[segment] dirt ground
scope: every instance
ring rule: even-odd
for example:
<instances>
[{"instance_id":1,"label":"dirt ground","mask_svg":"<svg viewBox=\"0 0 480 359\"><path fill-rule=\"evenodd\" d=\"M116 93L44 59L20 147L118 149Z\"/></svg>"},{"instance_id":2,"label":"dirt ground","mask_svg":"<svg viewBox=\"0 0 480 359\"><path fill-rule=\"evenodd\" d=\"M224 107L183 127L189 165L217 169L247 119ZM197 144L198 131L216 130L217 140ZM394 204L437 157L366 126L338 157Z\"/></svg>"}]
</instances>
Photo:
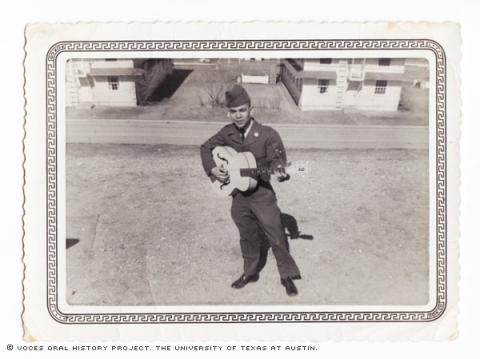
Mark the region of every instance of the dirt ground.
<instances>
[{"instance_id":1,"label":"dirt ground","mask_svg":"<svg viewBox=\"0 0 480 359\"><path fill-rule=\"evenodd\" d=\"M67 146L66 176L67 182L67 301L72 304L121 305L206 304L425 304L428 294L428 158L426 151L398 150L329 151L319 150L289 150L289 160L309 160L311 170L305 177L274 185L286 223L291 251L301 270L303 279L296 282L300 292L299 297L289 298L280 284L272 252L259 281L240 290L230 289L230 283L242 273L242 262L237 231L230 217L230 198L218 198L211 190L200 163L198 148L166 145L71 145ZM295 223L300 233L295 233Z\"/></svg>"}]
</instances>

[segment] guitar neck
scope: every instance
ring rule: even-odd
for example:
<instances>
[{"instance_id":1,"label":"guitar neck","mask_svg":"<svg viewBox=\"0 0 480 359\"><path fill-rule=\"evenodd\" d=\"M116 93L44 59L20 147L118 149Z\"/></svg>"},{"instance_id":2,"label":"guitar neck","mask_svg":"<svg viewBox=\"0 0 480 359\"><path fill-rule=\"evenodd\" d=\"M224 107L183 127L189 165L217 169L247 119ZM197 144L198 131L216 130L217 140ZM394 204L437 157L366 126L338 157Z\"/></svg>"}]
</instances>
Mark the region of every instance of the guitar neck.
<instances>
[{"instance_id":1,"label":"guitar neck","mask_svg":"<svg viewBox=\"0 0 480 359\"><path fill-rule=\"evenodd\" d=\"M242 177L249 176L259 176L263 174L272 174L274 173L274 169L272 168L243 168L241 169L240 170L240 174Z\"/></svg>"}]
</instances>

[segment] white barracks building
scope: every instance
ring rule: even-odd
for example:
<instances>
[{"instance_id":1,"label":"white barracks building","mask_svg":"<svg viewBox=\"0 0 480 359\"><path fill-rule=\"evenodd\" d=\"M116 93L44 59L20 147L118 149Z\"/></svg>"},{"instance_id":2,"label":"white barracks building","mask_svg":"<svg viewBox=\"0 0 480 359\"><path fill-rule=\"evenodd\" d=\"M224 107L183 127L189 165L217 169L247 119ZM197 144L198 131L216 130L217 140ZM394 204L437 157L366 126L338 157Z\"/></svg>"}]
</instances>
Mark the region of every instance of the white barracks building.
<instances>
[{"instance_id":1,"label":"white barracks building","mask_svg":"<svg viewBox=\"0 0 480 359\"><path fill-rule=\"evenodd\" d=\"M405 73L405 59L394 58L366 59L357 58L353 59L343 59L324 58L320 59L288 59L282 60L281 73L281 78L290 94L301 110L344 110L387 111L397 111L401 97L402 87L406 85L411 86L417 78L412 78L409 73Z\"/></svg>"},{"instance_id":2,"label":"white barracks building","mask_svg":"<svg viewBox=\"0 0 480 359\"><path fill-rule=\"evenodd\" d=\"M74 106L82 104L86 105L129 106L136 106L137 104L135 77L143 75L143 70L134 68L133 60L123 59L75 59L67 61L66 68L66 98L67 106Z\"/></svg>"}]
</instances>

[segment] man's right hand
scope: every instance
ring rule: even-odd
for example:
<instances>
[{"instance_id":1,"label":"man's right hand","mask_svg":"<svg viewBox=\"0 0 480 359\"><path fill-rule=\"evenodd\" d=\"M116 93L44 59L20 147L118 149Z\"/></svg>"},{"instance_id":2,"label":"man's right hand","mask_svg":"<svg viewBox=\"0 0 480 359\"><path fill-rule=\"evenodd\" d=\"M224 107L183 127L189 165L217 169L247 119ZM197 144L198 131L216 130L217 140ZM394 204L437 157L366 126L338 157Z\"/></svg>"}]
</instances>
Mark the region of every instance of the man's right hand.
<instances>
[{"instance_id":1,"label":"man's right hand","mask_svg":"<svg viewBox=\"0 0 480 359\"><path fill-rule=\"evenodd\" d=\"M219 181L223 183L225 183L228 181L229 177L228 171L227 171L222 167L214 167L210 172L213 177Z\"/></svg>"}]
</instances>

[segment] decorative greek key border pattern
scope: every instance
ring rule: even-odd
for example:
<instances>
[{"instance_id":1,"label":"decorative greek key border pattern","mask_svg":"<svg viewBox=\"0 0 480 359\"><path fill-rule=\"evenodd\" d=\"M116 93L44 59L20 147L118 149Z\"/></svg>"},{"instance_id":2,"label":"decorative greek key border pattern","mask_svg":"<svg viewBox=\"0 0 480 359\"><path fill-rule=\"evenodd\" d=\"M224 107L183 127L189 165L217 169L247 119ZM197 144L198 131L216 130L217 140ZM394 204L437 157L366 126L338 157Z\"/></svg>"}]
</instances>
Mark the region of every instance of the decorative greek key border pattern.
<instances>
[{"instance_id":1,"label":"decorative greek key border pattern","mask_svg":"<svg viewBox=\"0 0 480 359\"><path fill-rule=\"evenodd\" d=\"M447 165L446 150L446 55L441 45L430 39L370 39L368 40L239 40L165 41L67 41L54 44L46 54L46 128L47 219L47 306L49 313L54 320L66 324L107 324L190 323L268 323L303 322L419 322L436 320L444 313L447 303L447 255L446 223L447 214L446 171ZM158 51L193 51L198 52L247 50L252 51L283 50L329 50L428 50L434 53L436 60L436 83L434 88L436 92L436 273L430 273L436 275L436 304L431 311L367 312L241 312L161 313L64 313L59 309L57 285L58 273L57 261L58 257L57 214L57 83L57 58L60 53L91 52L121 52Z\"/></svg>"}]
</instances>

